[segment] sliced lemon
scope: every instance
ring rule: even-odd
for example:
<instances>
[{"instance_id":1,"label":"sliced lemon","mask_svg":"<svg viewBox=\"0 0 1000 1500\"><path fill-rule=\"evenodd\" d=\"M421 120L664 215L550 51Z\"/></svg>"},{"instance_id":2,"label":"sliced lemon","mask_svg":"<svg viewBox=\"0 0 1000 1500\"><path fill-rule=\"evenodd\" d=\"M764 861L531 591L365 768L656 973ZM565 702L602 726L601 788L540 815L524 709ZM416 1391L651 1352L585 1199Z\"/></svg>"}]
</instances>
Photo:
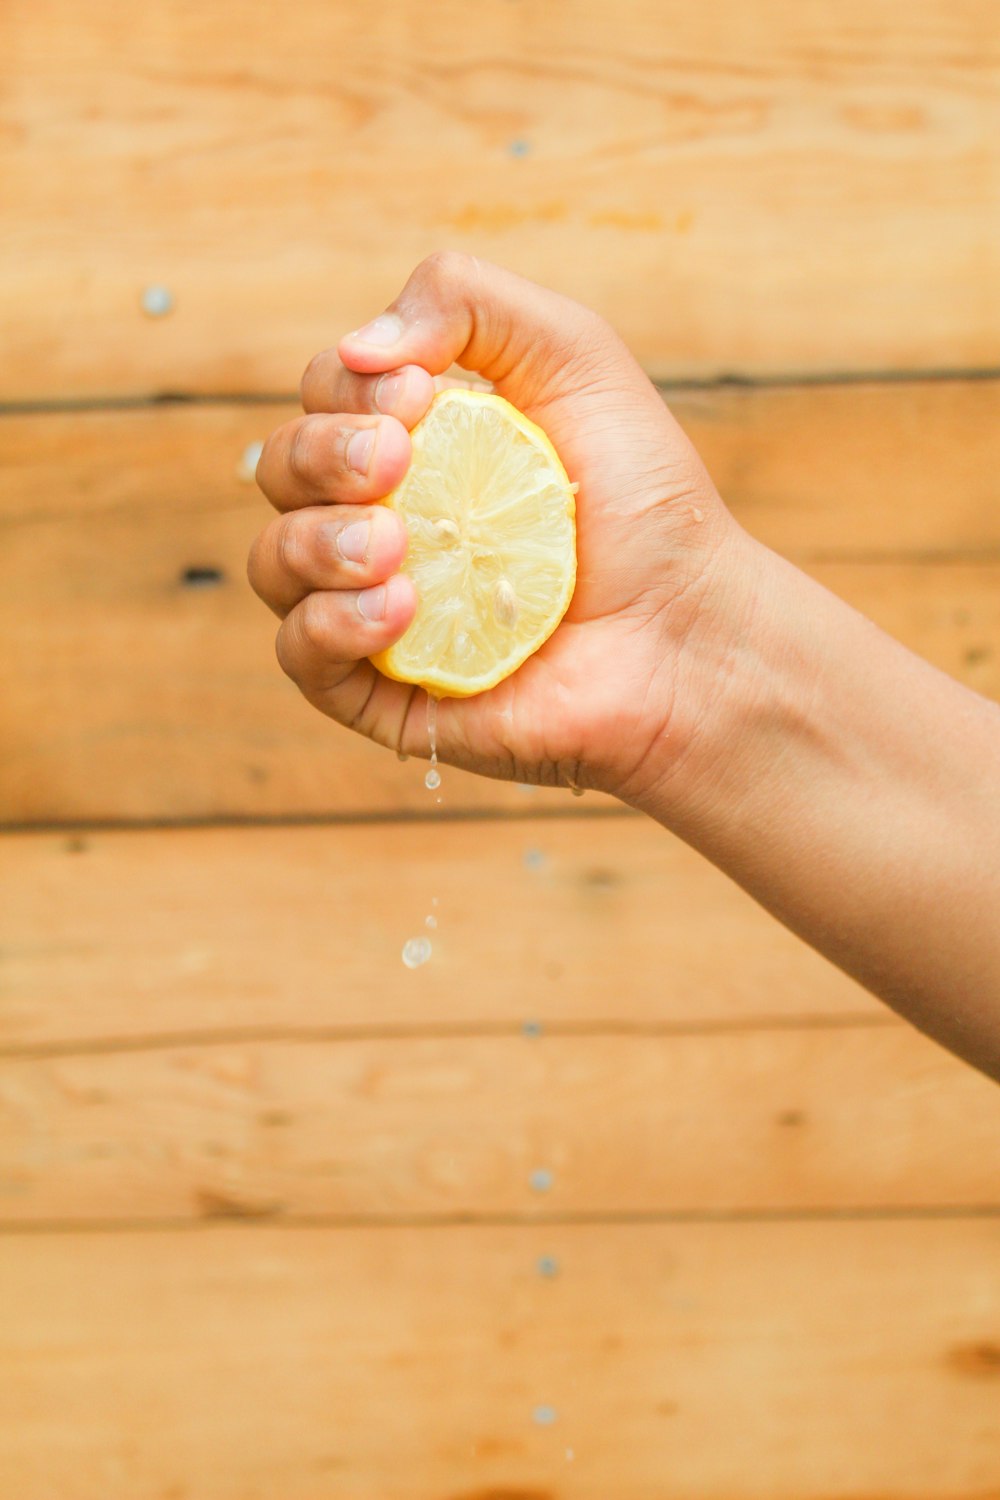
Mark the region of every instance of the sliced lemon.
<instances>
[{"instance_id":1,"label":"sliced lemon","mask_svg":"<svg viewBox=\"0 0 1000 1500\"><path fill-rule=\"evenodd\" d=\"M458 389L440 392L412 433L413 457L404 480L383 502L404 520L410 539L403 570L413 578L419 602L413 623L397 643L371 660L389 678L419 685L435 696L464 697L488 690L516 670L552 634L570 605L576 577L574 489L548 437L507 401L495 395Z\"/></svg>"}]
</instances>

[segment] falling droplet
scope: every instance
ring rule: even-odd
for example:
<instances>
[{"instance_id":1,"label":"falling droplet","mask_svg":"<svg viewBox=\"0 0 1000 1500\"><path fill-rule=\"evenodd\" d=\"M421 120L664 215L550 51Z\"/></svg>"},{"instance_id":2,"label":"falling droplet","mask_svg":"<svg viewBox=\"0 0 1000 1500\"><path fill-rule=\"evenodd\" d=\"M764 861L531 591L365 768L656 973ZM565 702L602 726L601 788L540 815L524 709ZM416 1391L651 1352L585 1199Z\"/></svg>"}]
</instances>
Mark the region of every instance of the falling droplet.
<instances>
[{"instance_id":1,"label":"falling droplet","mask_svg":"<svg viewBox=\"0 0 1000 1500\"><path fill-rule=\"evenodd\" d=\"M430 754L430 768L425 775L425 785L428 790L436 790L441 784L440 774L437 769L437 721L438 699L428 694L427 705L427 726Z\"/></svg>"},{"instance_id":2,"label":"falling droplet","mask_svg":"<svg viewBox=\"0 0 1000 1500\"><path fill-rule=\"evenodd\" d=\"M423 936L408 939L402 950L402 960L405 966L411 969L417 968L425 963L430 959L432 952L432 946L429 939Z\"/></svg>"},{"instance_id":3,"label":"falling droplet","mask_svg":"<svg viewBox=\"0 0 1000 1500\"><path fill-rule=\"evenodd\" d=\"M575 785L571 786L571 794L575 797L582 797L585 792L585 788Z\"/></svg>"},{"instance_id":4,"label":"falling droplet","mask_svg":"<svg viewBox=\"0 0 1000 1500\"><path fill-rule=\"evenodd\" d=\"M410 759L409 755L401 751L396 752L398 762L405 763Z\"/></svg>"}]
</instances>

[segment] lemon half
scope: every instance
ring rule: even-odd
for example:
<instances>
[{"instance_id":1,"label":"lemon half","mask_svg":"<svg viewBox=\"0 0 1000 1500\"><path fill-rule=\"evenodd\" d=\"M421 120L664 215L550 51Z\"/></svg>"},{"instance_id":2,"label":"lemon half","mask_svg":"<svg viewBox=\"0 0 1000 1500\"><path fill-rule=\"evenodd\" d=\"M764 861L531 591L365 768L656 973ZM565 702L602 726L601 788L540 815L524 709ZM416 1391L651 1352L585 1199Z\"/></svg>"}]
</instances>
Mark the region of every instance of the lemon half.
<instances>
[{"instance_id":1,"label":"lemon half","mask_svg":"<svg viewBox=\"0 0 1000 1500\"><path fill-rule=\"evenodd\" d=\"M548 437L508 402L496 395L456 389L439 393L412 434L413 458L403 482L382 502L400 516L409 531L409 548L402 568L414 581L419 601L414 621L400 640L371 660L387 677L421 686L436 696L461 697L487 691L517 669L555 630L571 602L576 576L574 489Z\"/></svg>"}]
</instances>

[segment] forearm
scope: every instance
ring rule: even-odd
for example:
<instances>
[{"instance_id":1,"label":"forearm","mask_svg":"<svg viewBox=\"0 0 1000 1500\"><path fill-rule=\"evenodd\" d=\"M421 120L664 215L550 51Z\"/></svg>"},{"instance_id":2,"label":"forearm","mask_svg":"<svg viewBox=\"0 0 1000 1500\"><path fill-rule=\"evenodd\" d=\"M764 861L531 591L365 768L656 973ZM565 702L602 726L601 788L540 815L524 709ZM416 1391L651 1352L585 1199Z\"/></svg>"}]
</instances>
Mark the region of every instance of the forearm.
<instances>
[{"instance_id":1,"label":"forearm","mask_svg":"<svg viewBox=\"0 0 1000 1500\"><path fill-rule=\"evenodd\" d=\"M687 750L676 759L666 737L661 765L633 801L705 854L799 935L909 1019L975 1064L1000 1078L1000 710L914 656L837 598L780 558L745 538L748 585L737 644L703 666L709 689L700 724L691 725Z\"/></svg>"}]
</instances>

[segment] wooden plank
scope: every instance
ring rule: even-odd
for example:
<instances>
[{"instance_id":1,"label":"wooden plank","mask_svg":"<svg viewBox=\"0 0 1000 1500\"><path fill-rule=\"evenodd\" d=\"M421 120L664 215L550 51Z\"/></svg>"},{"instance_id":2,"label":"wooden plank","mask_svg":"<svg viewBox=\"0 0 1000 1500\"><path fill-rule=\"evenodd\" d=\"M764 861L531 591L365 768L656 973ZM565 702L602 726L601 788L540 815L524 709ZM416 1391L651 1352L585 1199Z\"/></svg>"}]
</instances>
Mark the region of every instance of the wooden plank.
<instances>
[{"instance_id":1,"label":"wooden plank","mask_svg":"<svg viewBox=\"0 0 1000 1500\"><path fill-rule=\"evenodd\" d=\"M903 1027L826 1032L811 1030L688 1036L467 1037L240 1044L9 1061L0 1064L0 1225L178 1221L210 1217L319 1218L333 1221L768 1211L1000 1206L1000 1090L933 1044ZM538 1170L551 1174L551 1184L539 1186Z\"/></svg>"},{"instance_id":2,"label":"wooden plank","mask_svg":"<svg viewBox=\"0 0 1000 1500\"><path fill-rule=\"evenodd\" d=\"M302 701L273 662L274 622L243 582L246 551L270 512L238 469L244 449L294 408L229 406L40 415L0 420L0 630L7 644L0 709L0 818L19 822L429 810L419 771L333 727ZM742 523L780 551L806 558L813 572L917 651L985 693L1000 697L1000 594L996 556L1000 543L1000 382L687 394L678 407ZM518 811L566 806L567 793L538 792L532 805L519 789L449 771L445 791L447 808ZM960 554L974 561L945 567L846 565L852 557L887 558L912 553ZM219 570L220 586L191 588L182 582L188 568Z\"/></svg>"},{"instance_id":3,"label":"wooden plank","mask_svg":"<svg viewBox=\"0 0 1000 1500\"><path fill-rule=\"evenodd\" d=\"M254 535L273 513L240 471L243 441L215 445L220 435L267 433L258 412L230 408L222 425L185 409L7 420L5 426L15 473L6 494L0 613L7 643L0 712L0 740L4 744L1 804L8 820L270 815L335 808L350 815L383 810L428 812L433 806L418 766L401 767L392 754L332 725L306 703L276 665L273 644L277 621L251 593L245 577L246 555ZM442 794L448 809L525 809L525 794L514 787L449 770ZM219 586L186 586L187 570L220 572ZM533 794L539 807L566 806L569 788ZM85 453L72 457L73 436L86 433Z\"/></svg>"},{"instance_id":4,"label":"wooden plank","mask_svg":"<svg viewBox=\"0 0 1000 1500\"><path fill-rule=\"evenodd\" d=\"M568 1500L670 1500L695 1494L710 1500L800 1500L804 1496L979 1500L1000 1493L997 1220L348 1231L220 1227L201 1233L11 1236L0 1241L0 1276L7 1302L0 1328L0 1365L15 1372L0 1409L0 1484L19 1500L130 1500L137 1495L247 1500L343 1497ZM538 1275L540 1255L557 1257L558 1275Z\"/></svg>"},{"instance_id":5,"label":"wooden plank","mask_svg":"<svg viewBox=\"0 0 1000 1500\"><path fill-rule=\"evenodd\" d=\"M790 934L712 866L650 821L625 819L222 830L173 830L75 835L9 835L0 840L6 981L0 1008L0 1040L5 1048L45 1047L149 1038L312 1034L492 1025L519 1030L523 1022L671 1026L754 1024L808 1016L833 1020L886 1015L875 1000ZM432 962L410 971L399 960L403 942L424 929L425 915L437 915Z\"/></svg>"},{"instance_id":6,"label":"wooden plank","mask_svg":"<svg viewBox=\"0 0 1000 1500\"><path fill-rule=\"evenodd\" d=\"M5 399L178 390L287 390L310 352L381 308L415 262L444 242L503 261L599 307L655 374L995 366L1000 358L1000 55L993 0L891 0L799 8L791 18L785 0L697 8L675 0L576 0L553 7L441 0L431 8L390 0L376 8L308 0L291 11L221 0L144 7L124 31L115 1L42 0L9 18L2 61L5 225L10 246L0 333L6 351L0 393ZM167 286L174 310L159 320L142 316L143 288Z\"/></svg>"},{"instance_id":7,"label":"wooden plank","mask_svg":"<svg viewBox=\"0 0 1000 1500\"><path fill-rule=\"evenodd\" d=\"M997 555L1000 545L1000 381L946 381L791 385L768 388L720 387L704 390L665 391L667 401L703 456L719 490L746 529L775 550L797 559L911 558L932 555Z\"/></svg>"}]
</instances>

